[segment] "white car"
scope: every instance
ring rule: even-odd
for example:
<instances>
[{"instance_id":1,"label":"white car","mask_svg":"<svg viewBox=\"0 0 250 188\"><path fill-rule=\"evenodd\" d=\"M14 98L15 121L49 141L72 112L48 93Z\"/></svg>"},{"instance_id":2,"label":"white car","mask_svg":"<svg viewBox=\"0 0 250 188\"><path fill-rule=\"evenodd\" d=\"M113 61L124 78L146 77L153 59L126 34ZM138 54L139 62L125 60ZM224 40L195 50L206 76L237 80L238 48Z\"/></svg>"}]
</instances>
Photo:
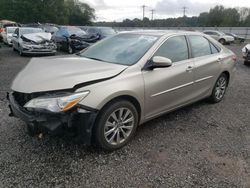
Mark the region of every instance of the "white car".
<instances>
[{"instance_id":1,"label":"white car","mask_svg":"<svg viewBox=\"0 0 250 188\"><path fill-rule=\"evenodd\" d=\"M22 27L20 27L15 30L12 37L13 49L14 51L18 51L20 55L21 56L25 54L31 54L29 55L36 54L43 54L54 55L56 52L56 47L55 43L51 40L51 33L47 33L40 28Z\"/></svg>"},{"instance_id":2,"label":"white car","mask_svg":"<svg viewBox=\"0 0 250 188\"><path fill-rule=\"evenodd\" d=\"M220 31L210 30L205 30L207 31L203 31L203 33L210 36L221 43L222 44L229 44L233 42L234 42L234 37L227 35L224 33Z\"/></svg>"},{"instance_id":3,"label":"white car","mask_svg":"<svg viewBox=\"0 0 250 188\"><path fill-rule=\"evenodd\" d=\"M3 42L8 45L11 46L12 44L12 36L17 27L6 27L5 31L3 33L2 31Z\"/></svg>"}]
</instances>

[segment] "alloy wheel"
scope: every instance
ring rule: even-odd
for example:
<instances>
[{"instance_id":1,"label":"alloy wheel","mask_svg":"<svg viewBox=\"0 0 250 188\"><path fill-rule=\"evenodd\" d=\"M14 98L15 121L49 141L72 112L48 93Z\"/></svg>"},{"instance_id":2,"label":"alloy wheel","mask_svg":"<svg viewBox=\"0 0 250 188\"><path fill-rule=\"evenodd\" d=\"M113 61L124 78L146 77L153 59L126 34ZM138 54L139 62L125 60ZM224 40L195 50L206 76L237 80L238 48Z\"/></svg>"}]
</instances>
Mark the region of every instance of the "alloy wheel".
<instances>
[{"instance_id":1,"label":"alloy wheel","mask_svg":"<svg viewBox=\"0 0 250 188\"><path fill-rule=\"evenodd\" d=\"M114 146L122 144L130 135L135 125L135 118L131 110L123 107L124 108L119 108L112 112L105 123L104 130L104 136L106 140L109 144L114 145Z\"/></svg>"},{"instance_id":2,"label":"alloy wheel","mask_svg":"<svg viewBox=\"0 0 250 188\"><path fill-rule=\"evenodd\" d=\"M216 84L215 91L215 96L217 100L221 100L223 97L225 93L227 84L227 81L225 77L220 77L217 82Z\"/></svg>"}]
</instances>

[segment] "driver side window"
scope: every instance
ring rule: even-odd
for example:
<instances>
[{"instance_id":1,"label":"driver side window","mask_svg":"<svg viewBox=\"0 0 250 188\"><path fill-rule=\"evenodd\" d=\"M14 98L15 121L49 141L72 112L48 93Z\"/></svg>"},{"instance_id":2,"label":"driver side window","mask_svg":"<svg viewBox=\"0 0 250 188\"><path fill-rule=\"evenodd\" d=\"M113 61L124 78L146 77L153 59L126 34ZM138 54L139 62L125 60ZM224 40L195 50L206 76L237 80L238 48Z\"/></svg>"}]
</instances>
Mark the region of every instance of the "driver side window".
<instances>
[{"instance_id":1,"label":"driver side window","mask_svg":"<svg viewBox=\"0 0 250 188\"><path fill-rule=\"evenodd\" d=\"M162 45L156 52L154 55L155 56L160 56L165 57L169 59L173 62L176 62L188 59L189 57L188 53L188 49L186 40L184 36L174 36L176 37L172 37L166 40Z\"/></svg>"}]
</instances>

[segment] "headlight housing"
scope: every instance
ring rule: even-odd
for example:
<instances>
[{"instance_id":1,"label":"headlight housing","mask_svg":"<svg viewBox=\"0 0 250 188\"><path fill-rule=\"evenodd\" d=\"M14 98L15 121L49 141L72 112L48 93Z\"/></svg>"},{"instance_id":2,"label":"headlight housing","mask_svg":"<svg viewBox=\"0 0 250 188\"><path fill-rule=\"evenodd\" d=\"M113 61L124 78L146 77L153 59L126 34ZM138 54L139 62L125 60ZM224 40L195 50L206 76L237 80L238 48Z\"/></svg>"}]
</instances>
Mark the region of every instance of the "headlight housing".
<instances>
[{"instance_id":1,"label":"headlight housing","mask_svg":"<svg viewBox=\"0 0 250 188\"><path fill-rule=\"evenodd\" d=\"M41 97L35 98L31 100L24 105L25 108L42 109L47 110L53 112L64 112L72 108L73 107L86 97L89 93L89 91L85 91L83 92L79 92L68 95L53 97Z\"/></svg>"}]
</instances>

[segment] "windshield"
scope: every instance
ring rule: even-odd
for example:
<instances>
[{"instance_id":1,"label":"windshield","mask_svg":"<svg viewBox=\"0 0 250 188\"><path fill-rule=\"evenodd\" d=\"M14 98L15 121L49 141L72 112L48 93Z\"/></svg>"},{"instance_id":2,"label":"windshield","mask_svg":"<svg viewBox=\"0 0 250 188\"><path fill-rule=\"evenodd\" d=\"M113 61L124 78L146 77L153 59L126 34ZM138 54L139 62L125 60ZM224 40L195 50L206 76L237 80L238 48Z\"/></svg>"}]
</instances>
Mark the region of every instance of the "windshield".
<instances>
[{"instance_id":1,"label":"windshield","mask_svg":"<svg viewBox=\"0 0 250 188\"><path fill-rule=\"evenodd\" d=\"M220 31L217 32L221 35L225 35L226 34Z\"/></svg>"},{"instance_id":2,"label":"windshield","mask_svg":"<svg viewBox=\"0 0 250 188\"><path fill-rule=\"evenodd\" d=\"M131 65L136 63L149 49L155 42L158 38L159 37L147 35L133 34L120 34L102 41L101 41L90 47L81 53L80 56L107 62L118 64L127 65Z\"/></svg>"},{"instance_id":3,"label":"windshield","mask_svg":"<svg viewBox=\"0 0 250 188\"><path fill-rule=\"evenodd\" d=\"M26 29L22 28L24 29L20 29L20 33L21 35L26 34L37 33L44 32L42 29L38 28L24 28Z\"/></svg>"},{"instance_id":4,"label":"windshield","mask_svg":"<svg viewBox=\"0 0 250 188\"><path fill-rule=\"evenodd\" d=\"M113 35L117 33L113 30L115 29L109 28L102 28L100 29L102 33L102 34L107 35Z\"/></svg>"},{"instance_id":5,"label":"windshield","mask_svg":"<svg viewBox=\"0 0 250 188\"><path fill-rule=\"evenodd\" d=\"M11 28L7 27L7 32L10 33L15 33L13 32L17 29L15 28Z\"/></svg>"},{"instance_id":6,"label":"windshield","mask_svg":"<svg viewBox=\"0 0 250 188\"><path fill-rule=\"evenodd\" d=\"M68 27L67 30L70 36L74 34L78 36L85 35L86 35L86 32L80 29L81 28L73 27Z\"/></svg>"}]
</instances>

